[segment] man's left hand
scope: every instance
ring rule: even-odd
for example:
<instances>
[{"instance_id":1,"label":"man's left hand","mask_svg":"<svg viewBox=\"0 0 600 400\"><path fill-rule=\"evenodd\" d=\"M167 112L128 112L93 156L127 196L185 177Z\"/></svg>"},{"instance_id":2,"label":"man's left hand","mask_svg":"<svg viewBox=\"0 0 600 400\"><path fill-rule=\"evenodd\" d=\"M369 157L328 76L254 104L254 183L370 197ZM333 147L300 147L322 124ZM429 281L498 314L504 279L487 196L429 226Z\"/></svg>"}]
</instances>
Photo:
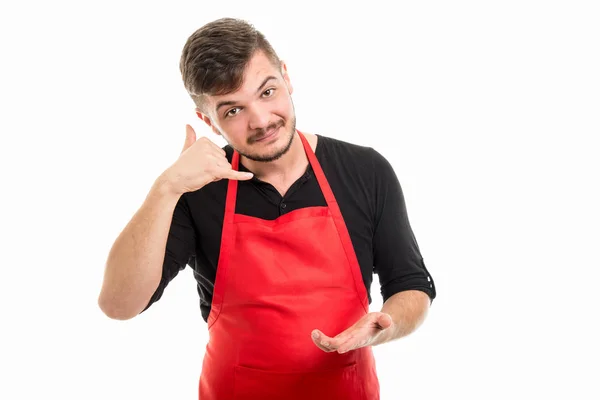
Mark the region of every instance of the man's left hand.
<instances>
[{"instance_id":1,"label":"man's left hand","mask_svg":"<svg viewBox=\"0 0 600 400\"><path fill-rule=\"evenodd\" d=\"M321 349L326 352L331 352L336 351L340 354L352 350L371 345L380 341L382 335L388 334L388 330L393 326L393 321L390 315L382 312L372 312L367 314L349 328L334 337L329 337L317 329L313 330L312 335L313 342Z\"/></svg>"}]
</instances>

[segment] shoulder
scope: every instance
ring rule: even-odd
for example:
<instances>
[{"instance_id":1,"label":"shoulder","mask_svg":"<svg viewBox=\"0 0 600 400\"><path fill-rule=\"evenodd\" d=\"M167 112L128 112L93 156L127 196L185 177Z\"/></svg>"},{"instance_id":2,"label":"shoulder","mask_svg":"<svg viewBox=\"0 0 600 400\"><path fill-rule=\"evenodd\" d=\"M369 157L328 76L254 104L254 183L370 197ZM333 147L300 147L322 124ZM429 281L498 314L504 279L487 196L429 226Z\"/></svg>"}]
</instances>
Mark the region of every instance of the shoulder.
<instances>
[{"instance_id":1,"label":"shoulder","mask_svg":"<svg viewBox=\"0 0 600 400\"><path fill-rule=\"evenodd\" d=\"M378 171L384 170L391 171L391 165L387 159L378 151L372 147L349 142L339 139L317 134L318 140L316 154L320 161L330 164L336 164L346 169L352 169L361 174L371 174Z\"/></svg>"},{"instance_id":2,"label":"shoulder","mask_svg":"<svg viewBox=\"0 0 600 400\"><path fill-rule=\"evenodd\" d=\"M373 148L358 144L349 142L343 140L320 134L315 134L318 138L317 147L317 152L319 148L323 151L330 153L337 153L341 155L357 155L355 154L367 155L374 150Z\"/></svg>"}]
</instances>

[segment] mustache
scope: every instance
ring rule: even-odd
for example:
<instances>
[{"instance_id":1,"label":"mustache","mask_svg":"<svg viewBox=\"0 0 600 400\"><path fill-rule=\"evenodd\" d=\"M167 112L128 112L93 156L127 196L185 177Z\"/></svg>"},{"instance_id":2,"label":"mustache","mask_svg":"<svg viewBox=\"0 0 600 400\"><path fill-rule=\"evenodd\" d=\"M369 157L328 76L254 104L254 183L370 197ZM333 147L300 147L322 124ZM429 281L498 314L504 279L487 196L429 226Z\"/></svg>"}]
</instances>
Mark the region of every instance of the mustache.
<instances>
[{"instance_id":1,"label":"mustache","mask_svg":"<svg viewBox=\"0 0 600 400\"><path fill-rule=\"evenodd\" d=\"M284 126L285 124L283 120L281 120L277 123L271 124L265 128L260 128L262 129L257 130L257 133L248 139L248 143L253 143L258 140L267 135L267 132L278 129L279 128Z\"/></svg>"}]
</instances>

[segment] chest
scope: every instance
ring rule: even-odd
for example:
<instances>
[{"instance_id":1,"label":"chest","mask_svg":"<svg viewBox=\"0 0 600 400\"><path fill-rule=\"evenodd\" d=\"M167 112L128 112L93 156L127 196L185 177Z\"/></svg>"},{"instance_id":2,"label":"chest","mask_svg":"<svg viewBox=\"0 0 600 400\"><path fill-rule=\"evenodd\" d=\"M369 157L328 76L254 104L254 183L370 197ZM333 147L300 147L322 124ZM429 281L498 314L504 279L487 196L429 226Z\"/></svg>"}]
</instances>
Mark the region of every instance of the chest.
<instances>
[{"instance_id":1,"label":"chest","mask_svg":"<svg viewBox=\"0 0 600 400\"><path fill-rule=\"evenodd\" d=\"M327 204L316 177L309 171L288 187L283 196L277 187L268 183L252 181L240 181L238 188L236 206L236 213L266 220L274 220L295 210L310 207L323 207ZM370 254L374 229L373 209L366 197L359 195L348 186L331 178L330 184L356 250L366 254ZM197 205L191 207L198 235L198 246L210 249L211 254L218 253L224 216L224 202L227 190L227 186L224 181L219 187L215 187L212 193L206 193L200 198L194 200Z\"/></svg>"},{"instance_id":2,"label":"chest","mask_svg":"<svg viewBox=\"0 0 600 400\"><path fill-rule=\"evenodd\" d=\"M295 210L310 207L325 207L327 203L314 175L308 174L292 184L283 197L273 185L254 184L250 181L239 182L236 205L236 213L265 220L274 220ZM215 279L221 248L227 181L220 181L212 185L210 189L189 198L192 216L196 233L196 260L194 267L197 279L208 287L212 287L211 283ZM328 180L339 207L361 268L365 284L369 289L373 270L374 252L373 244L374 222L372 207L368 200L372 197L357 195L357 190L341 181L334 178ZM310 231L307 235L316 235L319 233Z\"/></svg>"}]
</instances>

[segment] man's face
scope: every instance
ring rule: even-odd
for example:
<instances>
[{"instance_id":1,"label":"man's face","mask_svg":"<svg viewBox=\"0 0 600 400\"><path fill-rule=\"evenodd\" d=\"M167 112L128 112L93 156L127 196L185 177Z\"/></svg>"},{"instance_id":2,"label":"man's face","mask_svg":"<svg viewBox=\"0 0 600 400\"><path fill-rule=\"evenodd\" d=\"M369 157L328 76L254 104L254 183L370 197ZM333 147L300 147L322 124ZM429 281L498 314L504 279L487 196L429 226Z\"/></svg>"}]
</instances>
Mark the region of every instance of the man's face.
<instances>
[{"instance_id":1,"label":"man's face","mask_svg":"<svg viewBox=\"0 0 600 400\"><path fill-rule=\"evenodd\" d=\"M205 105L206 114L199 115L216 133L222 135L229 144L242 155L252 160L266 162L273 161L279 158L289 150L296 128L295 114L291 96L293 90L284 64L279 68L275 67L262 52L257 52L250 61L245 71L242 87L234 93L220 96L208 96Z\"/></svg>"}]
</instances>

